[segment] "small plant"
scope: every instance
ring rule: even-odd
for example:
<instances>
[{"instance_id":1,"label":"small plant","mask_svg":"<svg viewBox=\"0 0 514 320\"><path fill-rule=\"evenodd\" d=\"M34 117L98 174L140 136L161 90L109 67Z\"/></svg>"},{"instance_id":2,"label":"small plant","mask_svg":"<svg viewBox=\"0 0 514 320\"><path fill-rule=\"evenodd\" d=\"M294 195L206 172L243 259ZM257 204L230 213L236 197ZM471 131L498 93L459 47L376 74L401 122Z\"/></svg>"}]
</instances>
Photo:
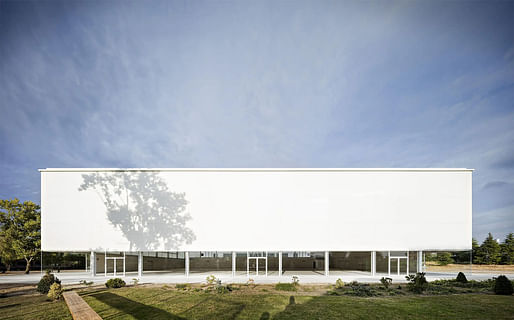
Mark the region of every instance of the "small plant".
<instances>
[{"instance_id":1,"label":"small plant","mask_svg":"<svg viewBox=\"0 0 514 320\"><path fill-rule=\"evenodd\" d=\"M389 287L392 283L392 278L384 277L383 276L380 280L381 284L383 285L385 289L388 289Z\"/></svg>"},{"instance_id":2,"label":"small plant","mask_svg":"<svg viewBox=\"0 0 514 320\"><path fill-rule=\"evenodd\" d=\"M504 275L500 275L496 280L493 289L496 295L512 295L513 293L513 286L510 280Z\"/></svg>"},{"instance_id":3,"label":"small plant","mask_svg":"<svg viewBox=\"0 0 514 320\"><path fill-rule=\"evenodd\" d=\"M137 278L133 278L132 281L134 286L137 286L139 283L139 279Z\"/></svg>"},{"instance_id":4,"label":"small plant","mask_svg":"<svg viewBox=\"0 0 514 320\"><path fill-rule=\"evenodd\" d=\"M36 290L42 294L47 294L49 291L52 284L55 283L60 284L61 282L58 278L53 275L50 270L47 270L45 275L42 277L37 286Z\"/></svg>"},{"instance_id":5,"label":"small plant","mask_svg":"<svg viewBox=\"0 0 514 320\"><path fill-rule=\"evenodd\" d=\"M275 290L282 291L297 291L297 287L296 286L294 283L277 283L275 286Z\"/></svg>"},{"instance_id":6,"label":"small plant","mask_svg":"<svg viewBox=\"0 0 514 320\"><path fill-rule=\"evenodd\" d=\"M183 284L176 284L175 287L176 289L183 290L187 290L191 289L191 285L189 283L185 283Z\"/></svg>"},{"instance_id":7,"label":"small plant","mask_svg":"<svg viewBox=\"0 0 514 320\"><path fill-rule=\"evenodd\" d=\"M226 286L222 285L221 279L220 281L219 278L216 282L216 292L220 294L222 294L227 293L232 291L231 287L230 286Z\"/></svg>"},{"instance_id":8,"label":"small plant","mask_svg":"<svg viewBox=\"0 0 514 320\"><path fill-rule=\"evenodd\" d=\"M346 285L348 286L358 286L359 285L358 281L351 281L351 282Z\"/></svg>"},{"instance_id":9,"label":"small plant","mask_svg":"<svg viewBox=\"0 0 514 320\"><path fill-rule=\"evenodd\" d=\"M251 279L251 278L247 280L246 285L246 286L250 286L254 287L255 285L254 279Z\"/></svg>"},{"instance_id":10,"label":"small plant","mask_svg":"<svg viewBox=\"0 0 514 320\"><path fill-rule=\"evenodd\" d=\"M421 293L427 289L428 287L428 283L425 277L425 273L423 271L422 273L418 273L415 275L410 275L406 276L406 280L410 282L406 285L408 285L408 289L413 292L417 293Z\"/></svg>"},{"instance_id":11,"label":"small plant","mask_svg":"<svg viewBox=\"0 0 514 320\"><path fill-rule=\"evenodd\" d=\"M126 284L124 280L120 278L111 278L113 279L109 279L105 284L107 288L120 288L125 286Z\"/></svg>"},{"instance_id":12,"label":"small plant","mask_svg":"<svg viewBox=\"0 0 514 320\"><path fill-rule=\"evenodd\" d=\"M213 285L215 284L217 279L216 278L214 275L209 275L206 279L207 284L209 285Z\"/></svg>"},{"instance_id":13,"label":"small plant","mask_svg":"<svg viewBox=\"0 0 514 320\"><path fill-rule=\"evenodd\" d=\"M344 283L339 277L336 281L335 285L336 289L340 289L344 287L345 284Z\"/></svg>"},{"instance_id":14,"label":"small plant","mask_svg":"<svg viewBox=\"0 0 514 320\"><path fill-rule=\"evenodd\" d=\"M463 274L465 273L459 272L456 278L456 281L460 283L467 283L468 281L465 275Z\"/></svg>"},{"instance_id":15,"label":"small plant","mask_svg":"<svg viewBox=\"0 0 514 320\"><path fill-rule=\"evenodd\" d=\"M50 287L47 297L53 300L60 300L62 297L63 291L64 291L61 285L61 284L54 282Z\"/></svg>"},{"instance_id":16,"label":"small plant","mask_svg":"<svg viewBox=\"0 0 514 320\"><path fill-rule=\"evenodd\" d=\"M299 278L297 276L293 276L292 279L292 284L295 286L299 285Z\"/></svg>"},{"instance_id":17,"label":"small plant","mask_svg":"<svg viewBox=\"0 0 514 320\"><path fill-rule=\"evenodd\" d=\"M89 282L85 280L81 280L79 283L87 286L91 286L93 283L93 281L89 281Z\"/></svg>"}]
</instances>

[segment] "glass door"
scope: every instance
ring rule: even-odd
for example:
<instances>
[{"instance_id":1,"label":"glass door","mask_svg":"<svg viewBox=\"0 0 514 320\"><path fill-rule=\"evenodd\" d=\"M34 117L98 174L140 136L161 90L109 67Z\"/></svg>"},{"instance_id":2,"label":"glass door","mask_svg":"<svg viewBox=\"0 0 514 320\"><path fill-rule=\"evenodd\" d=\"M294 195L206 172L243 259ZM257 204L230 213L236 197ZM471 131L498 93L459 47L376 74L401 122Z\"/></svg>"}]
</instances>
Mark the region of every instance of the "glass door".
<instances>
[{"instance_id":1,"label":"glass door","mask_svg":"<svg viewBox=\"0 0 514 320\"><path fill-rule=\"evenodd\" d=\"M407 261L407 257L390 257L389 262L389 274L392 275L407 275L407 270L408 266Z\"/></svg>"}]
</instances>

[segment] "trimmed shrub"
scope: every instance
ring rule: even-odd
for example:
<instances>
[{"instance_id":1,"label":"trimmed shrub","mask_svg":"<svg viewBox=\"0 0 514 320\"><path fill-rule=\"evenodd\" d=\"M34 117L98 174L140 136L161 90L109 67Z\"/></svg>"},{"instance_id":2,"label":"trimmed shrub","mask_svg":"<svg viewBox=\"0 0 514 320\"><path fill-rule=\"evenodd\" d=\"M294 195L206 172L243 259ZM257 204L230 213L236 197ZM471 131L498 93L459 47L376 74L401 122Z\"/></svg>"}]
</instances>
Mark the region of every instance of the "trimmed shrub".
<instances>
[{"instance_id":1,"label":"trimmed shrub","mask_svg":"<svg viewBox=\"0 0 514 320\"><path fill-rule=\"evenodd\" d=\"M206 277L206 281L208 285L213 285L215 284L217 279L216 278L214 275L208 275L210 276Z\"/></svg>"},{"instance_id":2,"label":"trimmed shrub","mask_svg":"<svg viewBox=\"0 0 514 320\"><path fill-rule=\"evenodd\" d=\"M63 291L64 291L62 287L59 283L54 282L50 287L47 297L53 300L58 300L62 298Z\"/></svg>"},{"instance_id":3,"label":"trimmed shrub","mask_svg":"<svg viewBox=\"0 0 514 320\"><path fill-rule=\"evenodd\" d=\"M512 295L513 293L513 286L510 280L504 275L500 275L496 280L494 286L494 290L495 294L500 295Z\"/></svg>"},{"instance_id":4,"label":"trimmed shrub","mask_svg":"<svg viewBox=\"0 0 514 320\"><path fill-rule=\"evenodd\" d=\"M53 275L49 270L47 270L45 275L42 277L37 286L36 290L42 294L46 294L49 292L51 285L55 283L60 284L61 282L58 278Z\"/></svg>"},{"instance_id":5,"label":"trimmed shrub","mask_svg":"<svg viewBox=\"0 0 514 320\"><path fill-rule=\"evenodd\" d=\"M125 286L126 285L125 281L120 278L111 278L113 279L109 279L105 284L107 288L120 288Z\"/></svg>"},{"instance_id":6,"label":"trimmed shrub","mask_svg":"<svg viewBox=\"0 0 514 320\"><path fill-rule=\"evenodd\" d=\"M428 283L425 277L425 273L423 271L422 273L418 273L415 275L410 275L406 276L406 280L410 282L407 284L409 291L411 291L417 293L421 293L427 289L428 287Z\"/></svg>"},{"instance_id":7,"label":"trimmed shrub","mask_svg":"<svg viewBox=\"0 0 514 320\"><path fill-rule=\"evenodd\" d=\"M467 283L467 279L465 275L463 274L465 273L459 272L456 278L456 281L460 283Z\"/></svg>"},{"instance_id":8,"label":"trimmed shrub","mask_svg":"<svg viewBox=\"0 0 514 320\"><path fill-rule=\"evenodd\" d=\"M358 285L353 285L351 286L352 290L344 292L345 295L350 295L362 297L369 297L379 295L367 284L356 284Z\"/></svg>"},{"instance_id":9,"label":"trimmed shrub","mask_svg":"<svg viewBox=\"0 0 514 320\"><path fill-rule=\"evenodd\" d=\"M336 280L335 286L338 290L339 289L343 288L345 284L344 283L340 278Z\"/></svg>"}]
</instances>

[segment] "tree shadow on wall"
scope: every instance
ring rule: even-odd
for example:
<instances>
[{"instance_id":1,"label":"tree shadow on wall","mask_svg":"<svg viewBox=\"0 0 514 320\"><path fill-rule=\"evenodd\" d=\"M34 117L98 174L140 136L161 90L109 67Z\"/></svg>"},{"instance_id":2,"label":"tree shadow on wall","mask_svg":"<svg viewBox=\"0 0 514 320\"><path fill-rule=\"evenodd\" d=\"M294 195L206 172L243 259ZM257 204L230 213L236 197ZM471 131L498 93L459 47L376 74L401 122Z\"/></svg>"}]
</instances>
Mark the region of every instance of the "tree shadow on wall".
<instances>
[{"instance_id":1,"label":"tree shadow on wall","mask_svg":"<svg viewBox=\"0 0 514 320\"><path fill-rule=\"evenodd\" d=\"M107 210L107 216L110 222L114 227L119 228L130 243L130 251L141 250L155 250L162 244L165 250L179 250L181 245L192 243L196 238L192 230L186 226L187 221L191 219L190 215L185 212L188 202L185 198L185 193L178 193L170 191L165 181L155 172L118 172L82 174L83 181L78 191L94 190L102 200Z\"/></svg>"}]
</instances>

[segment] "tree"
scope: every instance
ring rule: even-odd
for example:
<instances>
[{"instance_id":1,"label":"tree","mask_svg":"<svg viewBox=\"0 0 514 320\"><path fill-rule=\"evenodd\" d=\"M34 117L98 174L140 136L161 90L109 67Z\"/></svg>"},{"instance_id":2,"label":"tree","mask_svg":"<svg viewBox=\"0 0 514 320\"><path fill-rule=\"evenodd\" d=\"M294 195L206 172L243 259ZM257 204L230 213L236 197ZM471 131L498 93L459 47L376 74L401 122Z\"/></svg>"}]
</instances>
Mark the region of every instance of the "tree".
<instances>
[{"instance_id":1,"label":"tree","mask_svg":"<svg viewBox=\"0 0 514 320\"><path fill-rule=\"evenodd\" d=\"M473 238L472 239L472 263L477 264L477 258L478 252L480 248L480 246L477 240Z\"/></svg>"},{"instance_id":2,"label":"tree","mask_svg":"<svg viewBox=\"0 0 514 320\"><path fill-rule=\"evenodd\" d=\"M6 271L10 271L11 266L14 262L20 258L17 253L15 249L14 251L13 244L13 239L9 236L0 234L0 257L3 264L5 265Z\"/></svg>"},{"instance_id":3,"label":"tree","mask_svg":"<svg viewBox=\"0 0 514 320\"><path fill-rule=\"evenodd\" d=\"M30 201L21 203L17 198L13 200L0 200L0 236L5 237L12 240L12 248L16 253L16 255L25 259L26 263L25 273L29 273L30 269L30 264L40 251L41 238L41 234L40 230L41 222L40 206Z\"/></svg>"},{"instance_id":4,"label":"tree","mask_svg":"<svg viewBox=\"0 0 514 320\"><path fill-rule=\"evenodd\" d=\"M454 262L450 253L448 252L439 252L437 253L437 257L436 259L440 266L441 265L447 265Z\"/></svg>"},{"instance_id":5,"label":"tree","mask_svg":"<svg viewBox=\"0 0 514 320\"><path fill-rule=\"evenodd\" d=\"M501 263L504 264L514 264L514 233L509 233L506 237L505 241L500 245L501 249L500 248L501 254Z\"/></svg>"},{"instance_id":6,"label":"tree","mask_svg":"<svg viewBox=\"0 0 514 320\"><path fill-rule=\"evenodd\" d=\"M493 237L491 233L489 233L487 238L484 241L478 250L477 255L477 260L476 258L478 264L495 264L499 263L501 258L500 253L500 246L496 240Z\"/></svg>"}]
</instances>

